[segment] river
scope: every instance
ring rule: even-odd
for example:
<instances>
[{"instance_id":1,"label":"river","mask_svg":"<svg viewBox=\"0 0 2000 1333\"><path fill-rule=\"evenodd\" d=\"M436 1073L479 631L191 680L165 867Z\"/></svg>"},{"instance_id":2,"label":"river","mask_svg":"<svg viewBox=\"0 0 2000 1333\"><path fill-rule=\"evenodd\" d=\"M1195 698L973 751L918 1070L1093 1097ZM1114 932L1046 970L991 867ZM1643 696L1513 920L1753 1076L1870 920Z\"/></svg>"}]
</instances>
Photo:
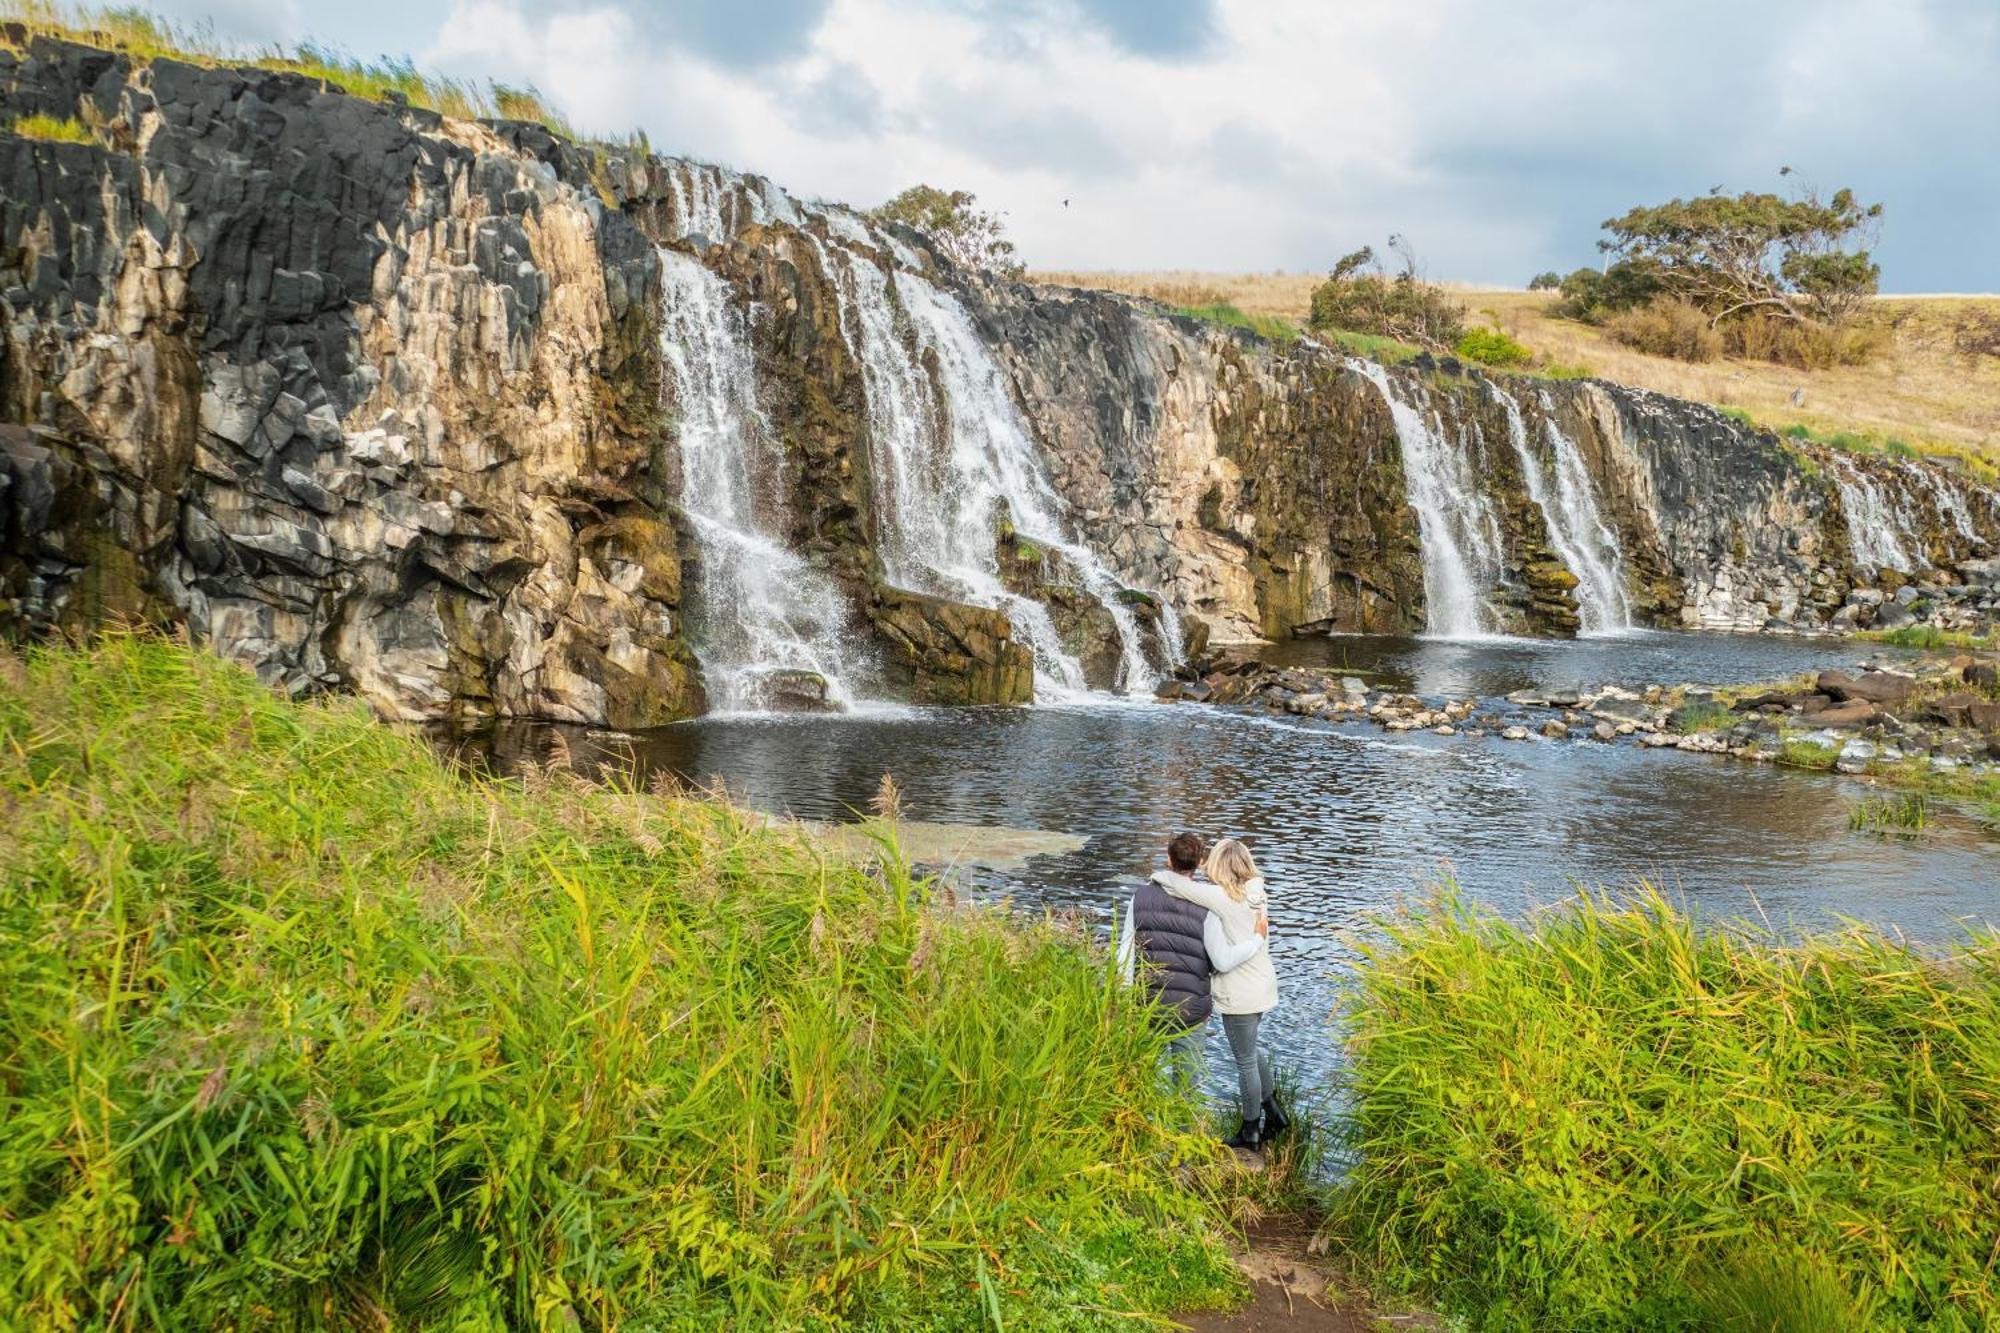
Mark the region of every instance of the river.
<instances>
[{"instance_id":1,"label":"river","mask_svg":"<svg viewBox=\"0 0 2000 1333\"><path fill-rule=\"evenodd\" d=\"M1582 740L1515 742L1302 720L1244 710L1110 700L1015 709L899 710L864 716L706 719L631 737L564 728L573 757L586 768L609 762L727 788L741 802L773 812L837 821L866 806L885 772L895 775L910 818L1065 832L1086 839L1078 850L1035 858L1014 874L972 873L975 885L1023 903L1082 908L1107 921L1176 829L1244 837L1273 885L1273 951L1285 988L1272 1036L1280 1056L1316 1076L1338 1058L1327 1028L1347 933L1449 876L1475 900L1517 917L1587 886L1627 889L1647 879L1706 917L1761 917L1782 928L1824 926L1852 916L1935 941L1951 937L1966 918L2000 920L2000 842L1968 817L1946 813L1914 840L1884 839L1847 827L1864 783L1720 757ZM1371 684L1450 698L1493 698L1518 689L1683 682L1740 684L1883 655L1863 645L1775 637L1655 632L1571 641L1451 642L1380 638L1301 641L1271 646L1274 659L1367 672ZM502 765L547 753L549 727L512 727L484 741Z\"/></svg>"}]
</instances>

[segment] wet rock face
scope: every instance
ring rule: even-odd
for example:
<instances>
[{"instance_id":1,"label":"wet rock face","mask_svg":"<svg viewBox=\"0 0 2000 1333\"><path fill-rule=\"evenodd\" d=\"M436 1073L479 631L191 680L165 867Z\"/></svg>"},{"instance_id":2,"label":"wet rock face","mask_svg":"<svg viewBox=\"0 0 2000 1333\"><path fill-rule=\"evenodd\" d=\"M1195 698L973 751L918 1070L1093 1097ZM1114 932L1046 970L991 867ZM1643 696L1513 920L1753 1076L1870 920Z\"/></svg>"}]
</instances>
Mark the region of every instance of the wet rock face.
<instances>
[{"instance_id":1,"label":"wet rock face","mask_svg":"<svg viewBox=\"0 0 2000 1333\"><path fill-rule=\"evenodd\" d=\"M15 516L0 563L0 628L28 633L120 615L180 621L286 688L354 687L392 716L517 715L636 727L682 717L700 706L699 680L678 635L678 554L666 508L650 305L652 252L639 234L532 150L555 144L530 127L470 125L338 94L297 76L157 62L138 68L120 56L38 37L21 50L0 49L0 120L41 112L97 125L95 144L47 143L0 133L0 416L32 429L0 450L0 485Z\"/></svg>"},{"instance_id":2,"label":"wet rock face","mask_svg":"<svg viewBox=\"0 0 2000 1333\"><path fill-rule=\"evenodd\" d=\"M1128 578L1165 592L1213 628L1219 641L1323 631L1421 632L1426 623L1420 526L1408 501L1398 438L1379 391L1334 352L1303 343L1289 351L1109 294L960 279L961 294L1007 372L1064 493ZM1607 383L1486 377L1449 361L1388 372L1465 453L1500 530L1502 561L1486 600L1495 626L1515 633L1568 634L1579 629L1575 571L1565 566L1527 486L1494 385L1513 396L1545 477L1554 475L1544 427L1552 425L1575 444L1621 556L1624 590L1639 623L1720 629L1825 628L1849 590L1922 578L1956 584L1954 569L2000 547L2000 497L1932 464L1847 455L1757 431L1704 406ZM1841 479L1865 479L1880 496L1912 569L1880 569L1855 550L1850 520L1857 489Z\"/></svg>"},{"instance_id":3,"label":"wet rock face","mask_svg":"<svg viewBox=\"0 0 2000 1333\"><path fill-rule=\"evenodd\" d=\"M879 636L891 651L890 672L898 677L912 702L951 705L1028 703L1033 700L1034 658L1029 649L1013 640L1009 618L1002 612L911 591L882 586L871 614Z\"/></svg>"}]
</instances>

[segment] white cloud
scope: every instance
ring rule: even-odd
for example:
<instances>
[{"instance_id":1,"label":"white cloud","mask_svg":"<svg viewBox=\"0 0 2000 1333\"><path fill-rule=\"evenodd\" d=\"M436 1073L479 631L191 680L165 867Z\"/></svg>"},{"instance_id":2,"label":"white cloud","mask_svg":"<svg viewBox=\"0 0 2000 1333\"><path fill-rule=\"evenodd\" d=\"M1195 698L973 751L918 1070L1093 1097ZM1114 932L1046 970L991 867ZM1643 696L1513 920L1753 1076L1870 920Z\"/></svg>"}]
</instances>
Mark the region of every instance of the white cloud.
<instances>
[{"instance_id":1,"label":"white cloud","mask_svg":"<svg viewBox=\"0 0 2000 1333\"><path fill-rule=\"evenodd\" d=\"M224 0L243 25L298 22L365 52L401 33L420 59L459 75L535 83L585 129L616 133L644 125L656 145L764 172L798 191L871 204L918 180L972 190L1006 218L1028 260L1045 267L1317 268L1348 248L1404 231L1437 276L1518 282L1536 270L1589 262L1598 222L1632 204L1710 188L1776 188L1778 166L1795 165L1824 186L1850 184L1889 207L1881 256L1892 288L2000 288L2000 250L1990 244L1990 218L2000 211L2000 160L1990 141L2000 118L2000 14L1979 0L1688 1L1672 9L1480 0L1224 0L1174 0L1169 14L1133 0L796 0L775 9L693 0L475 0L400 6L389 28L341 15ZM203 0L168 0L182 14Z\"/></svg>"}]
</instances>

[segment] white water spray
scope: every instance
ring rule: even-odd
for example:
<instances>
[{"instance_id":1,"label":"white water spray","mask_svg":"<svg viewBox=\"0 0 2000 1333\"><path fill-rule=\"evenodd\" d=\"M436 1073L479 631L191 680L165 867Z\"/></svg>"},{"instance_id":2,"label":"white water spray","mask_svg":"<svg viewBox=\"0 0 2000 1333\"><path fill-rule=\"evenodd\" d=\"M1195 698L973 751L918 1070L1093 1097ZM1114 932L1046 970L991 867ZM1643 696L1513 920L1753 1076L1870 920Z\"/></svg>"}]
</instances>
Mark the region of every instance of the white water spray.
<instances>
[{"instance_id":1,"label":"white water spray","mask_svg":"<svg viewBox=\"0 0 2000 1333\"><path fill-rule=\"evenodd\" d=\"M851 674L857 655L849 648L845 603L832 579L789 549L784 538L783 451L759 402L753 363L739 313L731 308L724 282L692 257L663 248L662 352L669 373L682 463L682 507L699 540L699 614L689 628L714 703L720 711L757 710L767 705L777 684L794 691L807 682L789 672L823 679L828 703L851 707Z\"/></svg>"},{"instance_id":2,"label":"white water spray","mask_svg":"<svg viewBox=\"0 0 2000 1333\"><path fill-rule=\"evenodd\" d=\"M1839 491L1852 553L1857 564L1872 577L1875 571L1884 567L1906 573L1914 571L1915 563L1900 542L1898 522L1894 510L1877 482L1854 464L1836 457L1831 459L1834 476Z\"/></svg>"},{"instance_id":3,"label":"white water spray","mask_svg":"<svg viewBox=\"0 0 2000 1333\"><path fill-rule=\"evenodd\" d=\"M1575 594L1582 631L1587 634L1622 632L1631 629L1631 612L1620 553L1614 532L1602 521L1589 471L1576 444L1555 422L1553 405L1546 394L1541 395L1544 435L1553 459L1553 479L1532 448L1518 402L1498 384L1487 383L1505 411L1511 440L1531 498L1542 514L1550 539L1563 563L1578 580Z\"/></svg>"},{"instance_id":4,"label":"white water spray","mask_svg":"<svg viewBox=\"0 0 2000 1333\"><path fill-rule=\"evenodd\" d=\"M1351 357L1346 364L1377 387L1390 411L1401 449L1407 497L1419 520L1429 634L1446 639L1475 638L1490 636L1495 629L1485 600L1501 572L1500 527L1466 458L1425 411L1404 399L1385 369L1373 362Z\"/></svg>"}]
</instances>

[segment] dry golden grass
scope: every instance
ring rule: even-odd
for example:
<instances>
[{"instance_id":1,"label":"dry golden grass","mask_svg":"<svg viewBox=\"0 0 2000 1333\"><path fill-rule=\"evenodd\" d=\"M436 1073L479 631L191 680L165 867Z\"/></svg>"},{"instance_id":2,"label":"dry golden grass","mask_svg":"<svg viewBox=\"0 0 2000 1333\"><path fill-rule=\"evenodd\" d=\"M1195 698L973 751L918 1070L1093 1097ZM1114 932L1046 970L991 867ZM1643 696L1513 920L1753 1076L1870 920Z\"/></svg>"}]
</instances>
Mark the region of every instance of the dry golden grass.
<instances>
[{"instance_id":1,"label":"dry golden grass","mask_svg":"<svg viewBox=\"0 0 2000 1333\"><path fill-rule=\"evenodd\" d=\"M1727 359L1698 365L1640 353L1615 342L1600 329L1550 315L1554 294L1451 285L1477 322L1492 323L1536 351L1540 364L1582 367L1603 378L1741 411L1775 430L1799 423L1821 436L1852 433L1883 443L1896 439L1931 453L1979 458L1988 467L2000 465L2000 353L1972 350L1983 327L1987 345L2000 344L2000 296L1938 295L1881 298L1872 315L1888 329L1888 348L1870 364L1810 372L1764 362ZM1231 274L1182 272L1036 272L1031 281L1112 290L1158 299L1177 306L1230 303L1251 315L1276 316L1304 324L1320 273Z\"/></svg>"}]
</instances>

